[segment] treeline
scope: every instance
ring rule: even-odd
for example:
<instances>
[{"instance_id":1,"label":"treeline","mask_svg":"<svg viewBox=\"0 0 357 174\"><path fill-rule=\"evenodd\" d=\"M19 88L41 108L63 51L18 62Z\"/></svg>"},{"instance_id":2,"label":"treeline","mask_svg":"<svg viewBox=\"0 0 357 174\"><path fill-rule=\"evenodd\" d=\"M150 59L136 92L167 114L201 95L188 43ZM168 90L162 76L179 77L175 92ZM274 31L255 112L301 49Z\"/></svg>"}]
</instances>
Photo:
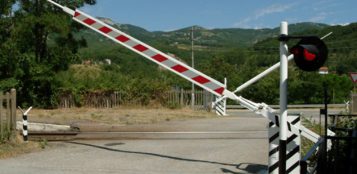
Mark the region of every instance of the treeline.
<instances>
[{"instance_id":1,"label":"treeline","mask_svg":"<svg viewBox=\"0 0 357 174\"><path fill-rule=\"evenodd\" d=\"M58 97L68 93L75 97L76 103L80 107L84 95L92 92L125 91L130 97L126 100L139 100L145 104L159 99L164 92L175 88L191 89L191 84L185 80L159 67L150 61L81 27L60 10L52 6L43 0L14 0L10 1L2 1L0 16L0 90L7 90L14 87L18 90L18 97L19 105L33 105L37 107L53 108L58 106ZM333 73L323 76L316 73L308 73L298 70L292 63L289 67L289 103L322 103L323 83L327 84L330 90L331 102L340 103L347 99L353 85L346 73L350 71L356 71L357 65L357 52L353 42L357 37L356 24L342 27L329 27L307 32L321 36L329 31L335 32L326 41L331 50L329 60L327 64ZM279 61L278 43L275 37L256 43L251 47L233 45L224 47L196 46L195 57L195 68L220 81L227 77L228 81L228 88L232 90L262 71ZM240 95L257 102L264 102L270 104L278 104L279 92L279 75L277 71L241 92ZM189 45L181 44L172 44L172 39L159 38L146 41L160 50L173 54L180 60L191 64ZM62 0L59 3L72 7L80 7L86 4L95 5L95 0L66 1ZM106 63L105 59L109 59L111 64ZM343 49L347 44L349 49ZM15 2L17 9L13 9Z\"/></svg>"},{"instance_id":2,"label":"treeline","mask_svg":"<svg viewBox=\"0 0 357 174\"><path fill-rule=\"evenodd\" d=\"M70 17L63 13L61 9L54 7L45 0L2 0L0 10L0 90L7 90L10 88L16 88L18 92L18 105L33 105L39 107L51 107L56 105L56 94L59 87L59 82L55 80L57 73L68 69L69 65L79 61L79 57L77 53L79 48L86 45L85 39L75 39L73 34L82 28L71 21ZM83 6L85 4L95 4L95 0L80 0L72 1L60 0L58 2L72 8Z\"/></svg>"}]
</instances>

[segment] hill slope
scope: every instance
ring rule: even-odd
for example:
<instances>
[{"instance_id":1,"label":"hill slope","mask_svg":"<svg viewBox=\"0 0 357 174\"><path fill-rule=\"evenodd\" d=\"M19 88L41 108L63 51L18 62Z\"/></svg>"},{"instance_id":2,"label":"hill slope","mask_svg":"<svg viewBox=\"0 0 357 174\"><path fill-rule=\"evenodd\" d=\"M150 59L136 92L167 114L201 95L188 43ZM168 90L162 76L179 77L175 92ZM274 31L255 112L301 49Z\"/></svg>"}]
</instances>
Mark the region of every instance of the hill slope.
<instances>
[{"instance_id":1,"label":"hill slope","mask_svg":"<svg viewBox=\"0 0 357 174\"><path fill-rule=\"evenodd\" d=\"M295 35L315 35L321 37L331 32L333 34L323 40L325 42L329 50L329 56L328 61L325 65L329 67L330 71L335 71L340 74L345 73L357 71L357 48L356 44L357 38L357 23L352 23L345 26L332 26L320 28L306 28L306 30L296 32ZM261 51L269 54L273 54L278 52L278 47L272 47L272 45L278 45L278 41L275 36L275 38L268 38L255 44L253 47L255 51ZM297 41L290 41L289 43L290 47Z\"/></svg>"},{"instance_id":2,"label":"hill slope","mask_svg":"<svg viewBox=\"0 0 357 174\"><path fill-rule=\"evenodd\" d=\"M207 29L198 26L194 26L195 45L199 45L203 48L207 48L209 51L212 47L214 48L223 49L235 47L249 47L258 42L267 38L277 36L279 32L279 28L269 29L242 29L238 28L218 29ZM176 48L185 50L190 49L191 39L190 35L192 27L190 27L168 32L156 31L158 32L150 32L140 27L128 24L118 24L106 18L100 18L101 20L138 39L150 44L167 45L175 46ZM112 44L104 43L105 38L91 31L86 30L79 34L88 40L89 49L102 48L96 42L103 43L107 49ZM293 24L289 26L290 33L294 33L312 29L319 30L328 27L328 25L315 23L299 23L297 24Z\"/></svg>"},{"instance_id":3,"label":"hill slope","mask_svg":"<svg viewBox=\"0 0 357 174\"><path fill-rule=\"evenodd\" d=\"M266 29L206 29L195 25L195 68L215 79L222 80L227 77L229 84L228 88L233 89L269 67L279 61L279 44L277 38L280 28ZM100 90L104 91L117 90L131 91L130 94L139 98L144 94L148 98L157 98L156 94L171 88L180 88L189 89L192 85L185 80L167 71L157 68L157 65L142 57L94 32L87 30L83 30L75 36L86 38L89 47L80 49L80 57L85 60L89 59L99 62L105 59L111 59L114 64L101 66L103 75L99 79L84 81L82 85L71 82L72 76L70 72L64 72L59 80L63 82L63 88L68 90L77 89L83 90L83 86L88 85L85 89ZM333 35L325 39L330 51L330 57L327 64L332 71L338 72L338 74L331 74L322 79L319 74L302 72L294 66L289 66L289 98L295 103L320 103L322 97L321 88L322 81L327 81L329 85L334 91L334 102L344 101L352 88L352 84L346 75L339 75L351 71L357 71L357 49L354 43L357 38L357 23L346 26L331 26L313 23L301 23L289 25L289 34L300 35L313 35L322 36L332 31ZM190 27L168 32L151 32L133 25L119 24L106 20L112 25L166 53L172 53L185 62L191 62ZM277 85L279 80L279 74L275 72L240 93L244 96L258 102L265 102L271 104L278 103L279 89ZM289 46L293 45L295 41L290 41ZM67 84L73 84L69 89Z\"/></svg>"}]
</instances>

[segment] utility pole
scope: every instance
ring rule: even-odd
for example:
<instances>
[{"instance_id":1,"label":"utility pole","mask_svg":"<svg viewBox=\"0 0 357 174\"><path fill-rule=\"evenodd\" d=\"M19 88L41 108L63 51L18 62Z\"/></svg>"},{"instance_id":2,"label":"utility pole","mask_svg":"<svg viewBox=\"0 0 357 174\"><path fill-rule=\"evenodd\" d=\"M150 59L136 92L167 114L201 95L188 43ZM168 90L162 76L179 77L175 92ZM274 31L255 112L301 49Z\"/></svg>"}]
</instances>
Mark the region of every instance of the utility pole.
<instances>
[{"instance_id":1,"label":"utility pole","mask_svg":"<svg viewBox=\"0 0 357 174\"><path fill-rule=\"evenodd\" d=\"M193 69L194 67L194 26L192 26L191 31L191 62L192 60L191 65ZM194 83L192 83L191 96L191 105L192 109L194 109L195 103L195 87Z\"/></svg>"}]
</instances>

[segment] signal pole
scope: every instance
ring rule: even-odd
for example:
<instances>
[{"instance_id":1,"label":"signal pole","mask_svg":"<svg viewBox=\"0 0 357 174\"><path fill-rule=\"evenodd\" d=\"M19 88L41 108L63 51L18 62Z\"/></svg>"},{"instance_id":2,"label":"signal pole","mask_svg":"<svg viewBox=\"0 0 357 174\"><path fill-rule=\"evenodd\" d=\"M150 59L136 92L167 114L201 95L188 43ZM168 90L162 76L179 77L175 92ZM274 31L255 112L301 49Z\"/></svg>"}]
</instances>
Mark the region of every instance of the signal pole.
<instances>
[{"instance_id":1,"label":"signal pole","mask_svg":"<svg viewBox=\"0 0 357 174\"><path fill-rule=\"evenodd\" d=\"M281 42L280 40L280 64L281 62L280 71L280 110L279 143L279 174L285 174L286 172L286 157L287 135L287 103L288 71L288 49L286 41L282 40ZM287 22L281 22L280 34L283 35L287 36L288 34L288 26Z\"/></svg>"},{"instance_id":2,"label":"signal pole","mask_svg":"<svg viewBox=\"0 0 357 174\"><path fill-rule=\"evenodd\" d=\"M191 33L191 61L192 59L191 65L193 69L194 67L194 26L192 26ZM195 106L195 87L194 83L192 83L191 96L191 106L193 110Z\"/></svg>"}]
</instances>

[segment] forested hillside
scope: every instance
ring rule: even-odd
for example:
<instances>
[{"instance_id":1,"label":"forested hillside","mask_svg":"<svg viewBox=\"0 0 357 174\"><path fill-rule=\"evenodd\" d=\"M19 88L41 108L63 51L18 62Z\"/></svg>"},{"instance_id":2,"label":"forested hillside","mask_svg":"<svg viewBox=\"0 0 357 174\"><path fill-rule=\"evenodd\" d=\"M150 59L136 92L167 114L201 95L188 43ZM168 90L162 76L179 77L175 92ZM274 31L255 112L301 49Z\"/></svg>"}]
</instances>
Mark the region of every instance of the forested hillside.
<instances>
[{"instance_id":1,"label":"forested hillside","mask_svg":"<svg viewBox=\"0 0 357 174\"><path fill-rule=\"evenodd\" d=\"M205 29L201 27L195 26L195 67L200 70L217 79L222 81L224 77L228 78L230 89L234 89L245 81L279 61L279 44L277 38L280 28L256 30L252 29ZM356 55L357 47L353 46L353 42L357 37L356 23L345 26L330 26L322 24L312 23L289 24L290 34L301 35L312 35L323 36L333 31L333 34L325 39L327 44L330 49L330 57L326 65L330 68L330 74L325 77L315 73L309 73L300 71L291 62L290 71L290 91L291 103L321 103L323 81L328 81L331 88L331 102L337 103L347 99L352 85L346 73L356 71L357 56ZM120 66L122 72L133 76L134 79L142 74L151 79L155 79L164 75L170 78L165 78L165 82L171 87L180 87L190 89L190 84L184 80L171 74L166 72L158 71L157 66L143 58L92 32L87 31L88 43L88 47L80 50L81 57L87 57L97 61L109 58ZM115 26L136 37L141 39L165 52L171 53L177 56L181 60L190 64L191 60L191 44L190 37L191 27L169 32L150 32L131 25L120 25L116 24ZM253 99L257 101L262 101L270 103L278 103L278 71L260 82L242 92L242 95ZM294 46L294 41L291 41L290 46ZM351 49L345 47L350 44ZM163 82L161 78L156 80ZM129 30L133 27L133 31Z\"/></svg>"},{"instance_id":2,"label":"forested hillside","mask_svg":"<svg viewBox=\"0 0 357 174\"><path fill-rule=\"evenodd\" d=\"M75 96L77 105L81 106L81 98L84 94L93 93L104 93L118 90L127 92L128 100L142 100L145 105L151 100L159 100L164 91L174 88L190 89L191 84L185 80L160 68L150 61L103 37L96 33L81 27L60 11L41 0L31 1L13 0L1 8L0 32L0 90L7 90L14 87L18 90L20 105L34 105L38 107L56 107L60 96L66 94ZM224 29L206 29L195 25L194 30L195 42L195 67L199 70L218 80L223 81L224 76L228 78L228 88L232 90L250 78L279 61L278 43L277 38L280 29L240 29L236 28ZM289 33L299 35L304 34L322 36L330 32L334 33L325 40L329 48L329 58L327 64L331 74L324 76L320 75L316 72L310 73L299 71L292 62L289 67L289 103L322 103L322 83L326 82L329 86L331 97L331 102L339 103L346 99L354 86L346 73L357 70L357 46L353 43L357 42L357 23L344 26L329 26L324 24L310 23L289 24ZM118 24L106 18L100 18L105 22L165 52L173 55L178 59L191 65L191 42L190 37L191 27L169 32L157 31L151 32L137 26L125 24ZM278 104L279 92L279 77L277 71L259 82L241 92L243 96L258 102L264 102L270 104ZM81 7L84 3L95 4L95 0L83 0L70 4L65 4L71 7ZM11 7L15 2L19 3L19 8L12 14ZM291 42L289 47L295 43Z\"/></svg>"}]
</instances>

